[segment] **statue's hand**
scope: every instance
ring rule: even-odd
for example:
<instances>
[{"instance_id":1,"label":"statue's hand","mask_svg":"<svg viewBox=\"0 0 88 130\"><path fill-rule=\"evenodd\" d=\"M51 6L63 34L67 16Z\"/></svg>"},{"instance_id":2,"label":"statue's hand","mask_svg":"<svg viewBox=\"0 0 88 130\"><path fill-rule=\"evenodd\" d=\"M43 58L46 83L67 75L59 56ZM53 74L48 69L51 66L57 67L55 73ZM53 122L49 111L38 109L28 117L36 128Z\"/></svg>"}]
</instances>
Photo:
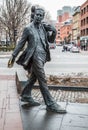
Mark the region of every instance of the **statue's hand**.
<instances>
[{"instance_id":1,"label":"statue's hand","mask_svg":"<svg viewBox=\"0 0 88 130\"><path fill-rule=\"evenodd\" d=\"M46 31L51 31L56 32L56 31L55 27L49 24L43 23L44 27L45 27Z\"/></svg>"},{"instance_id":2,"label":"statue's hand","mask_svg":"<svg viewBox=\"0 0 88 130\"><path fill-rule=\"evenodd\" d=\"M15 61L15 57L13 56L12 55L8 62L8 67L11 68L13 67Z\"/></svg>"}]
</instances>

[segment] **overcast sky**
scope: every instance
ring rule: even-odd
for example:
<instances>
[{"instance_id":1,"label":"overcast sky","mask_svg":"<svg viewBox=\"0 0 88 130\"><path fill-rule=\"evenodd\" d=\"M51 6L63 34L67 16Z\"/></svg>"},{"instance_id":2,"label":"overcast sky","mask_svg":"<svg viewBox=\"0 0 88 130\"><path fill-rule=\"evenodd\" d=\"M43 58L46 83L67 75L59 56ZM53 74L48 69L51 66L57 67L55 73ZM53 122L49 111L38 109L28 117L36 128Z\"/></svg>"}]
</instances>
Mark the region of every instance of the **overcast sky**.
<instances>
[{"instance_id":1,"label":"overcast sky","mask_svg":"<svg viewBox=\"0 0 88 130\"><path fill-rule=\"evenodd\" d=\"M51 15L53 20L56 20L57 12L58 9L62 9L63 6L71 6L71 7L75 6L79 6L83 4L86 0L27 0L32 3L31 4L35 5L33 4L37 4L44 7L45 9L46 10L50 12L50 16Z\"/></svg>"},{"instance_id":2,"label":"overcast sky","mask_svg":"<svg viewBox=\"0 0 88 130\"><path fill-rule=\"evenodd\" d=\"M29 2L33 5L37 4L44 7L45 9L45 10L49 11L51 16L53 20L56 20L57 12L57 10L62 9L63 6L71 6L71 7L75 6L79 6L83 4L86 0L28 0L28 2ZM0 0L0 2L1 4L3 0Z\"/></svg>"}]
</instances>

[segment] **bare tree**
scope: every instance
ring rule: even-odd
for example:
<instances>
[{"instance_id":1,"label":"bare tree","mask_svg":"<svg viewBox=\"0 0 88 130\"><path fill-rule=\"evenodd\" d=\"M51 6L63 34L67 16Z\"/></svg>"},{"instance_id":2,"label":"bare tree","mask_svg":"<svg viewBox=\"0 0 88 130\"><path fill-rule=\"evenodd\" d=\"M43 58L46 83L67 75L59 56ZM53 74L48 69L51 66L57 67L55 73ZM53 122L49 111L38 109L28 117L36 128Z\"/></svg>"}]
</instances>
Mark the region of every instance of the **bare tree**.
<instances>
[{"instance_id":1,"label":"bare tree","mask_svg":"<svg viewBox=\"0 0 88 130\"><path fill-rule=\"evenodd\" d=\"M23 28L26 24L30 22L31 5L27 0L26 0L4 0L4 4L1 6L1 10L0 21L1 22L3 26L4 32L6 32L7 36L8 38L9 36L10 41L16 45L16 42L21 33ZM45 20L45 22L49 22L50 21L50 17L49 12L46 11ZM39 7L39 5L34 5L37 7Z\"/></svg>"},{"instance_id":2,"label":"bare tree","mask_svg":"<svg viewBox=\"0 0 88 130\"><path fill-rule=\"evenodd\" d=\"M46 10L44 21L50 23L51 23L51 17L49 12L47 11Z\"/></svg>"},{"instance_id":3,"label":"bare tree","mask_svg":"<svg viewBox=\"0 0 88 130\"><path fill-rule=\"evenodd\" d=\"M1 6L1 12L0 21L3 25L3 28L8 31L9 36L11 41L14 43L16 43L17 37L18 39L17 33L19 29L22 26L29 20L30 16L30 12L31 4L26 1L28 0L5 0L5 4Z\"/></svg>"}]
</instances>

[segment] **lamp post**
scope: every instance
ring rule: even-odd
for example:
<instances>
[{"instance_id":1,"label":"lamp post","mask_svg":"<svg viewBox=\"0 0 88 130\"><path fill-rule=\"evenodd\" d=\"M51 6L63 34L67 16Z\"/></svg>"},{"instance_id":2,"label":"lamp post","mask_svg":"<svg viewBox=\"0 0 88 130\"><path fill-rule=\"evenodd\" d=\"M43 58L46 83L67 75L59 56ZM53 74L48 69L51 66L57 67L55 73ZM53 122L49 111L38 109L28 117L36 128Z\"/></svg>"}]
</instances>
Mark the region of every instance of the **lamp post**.
<instances>
[{"instance_id":1,"label":"lamp post","mask_svg":"<svg viewBox=\"0 0 88 130\"><path fill-rule=\"evenodd\" d=\"M14 42L16 46L16 41L17 33L17 29L14 29Z\"/></svg>"},{"instance_id":2,"label":"lamp post","mask_svg":"<svg viewBox=\"0 0 88 130\"><path fill-rule=\"evenodd\" d=\"M7 35L7 31L8 29L6 27L6 47L7 45L8 38Z\"/></svg>"}]
</instances>

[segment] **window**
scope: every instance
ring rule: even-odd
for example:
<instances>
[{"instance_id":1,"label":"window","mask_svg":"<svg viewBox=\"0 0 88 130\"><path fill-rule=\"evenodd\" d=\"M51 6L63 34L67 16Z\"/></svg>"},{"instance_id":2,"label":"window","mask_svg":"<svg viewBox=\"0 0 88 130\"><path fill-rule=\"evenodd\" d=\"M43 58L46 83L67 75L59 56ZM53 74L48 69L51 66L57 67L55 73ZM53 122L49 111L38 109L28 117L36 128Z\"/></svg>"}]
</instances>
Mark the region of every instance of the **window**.
<instances>
[{"instance_id":1,"label":"window","mask_svg":"<svg viewBox=\"0 0 88 130\"><path fill-rule=\"evenodd\" d=\"M67 34L69 34L69 31L67 31Z\"/></svg>"},{"instance_id":2,"label":"window","mask_svg":"<svg viewBox=\"0 0 88 130\"><path fill-rule=\"evenodd\" d=\"M88 16L86 19L86 24L88 24Z\"/></svg>"},{"instance_id":3,"label":"window","mask_svg":"<svg viewBox=\"0 0 88 130\"><path fill-rule=\"evenodd\" d=\"M85 28L83 31L83 35L85 35Z\"/></svg>"},{"instance_id":4,"label":"window","mask_svg":"<svg viewBox=\"0 0 88 130\"><path fill-rule=\"evenodd\" d=\"M86 8L84 8L84 15L86 11Z\"/></svg>"},{"instance_id":5,"label":"window","mask_svg":"<svg viewBox=\"0 0 88 130\"><path fill-rule=\"evenodd\" d=\"M85 19L82 21L84 21L83 25L85 25Z\"/></svg>"},{"instance_id":6,"label":"window","mask_svg":"<svg viewBox=\"0 0 88 130\"><path fill-rule=\"evenodd\" d=\"M83 26L83 20L81 20L81 26Z\"/></svg>"},{"instance_id":7,"label":"window","mask_svg":"<svg viewBox=\"0 0 88 130\"><path fill-rule=\"evenodd\" d=\"M81 17L83 14L83 10L81 10Z\"/></svg>"},{"instance_id":8,"label":"window","mask_svg":"<svg viewBox=\"0 0 88 130\"><path fill-rule=\"evenodd\" d=\"M88 4L87 6L87 13L88 11Z\"/></svg>"},{"instance_id":9,"label":"window","mask_svg":"<svg viewBox=\"0 0 88 130\"><path fill-rule=\"evenodd\" d=\"M86 30L86 35L88 35L88 27Z\"/></svg>"}]
</instances>

